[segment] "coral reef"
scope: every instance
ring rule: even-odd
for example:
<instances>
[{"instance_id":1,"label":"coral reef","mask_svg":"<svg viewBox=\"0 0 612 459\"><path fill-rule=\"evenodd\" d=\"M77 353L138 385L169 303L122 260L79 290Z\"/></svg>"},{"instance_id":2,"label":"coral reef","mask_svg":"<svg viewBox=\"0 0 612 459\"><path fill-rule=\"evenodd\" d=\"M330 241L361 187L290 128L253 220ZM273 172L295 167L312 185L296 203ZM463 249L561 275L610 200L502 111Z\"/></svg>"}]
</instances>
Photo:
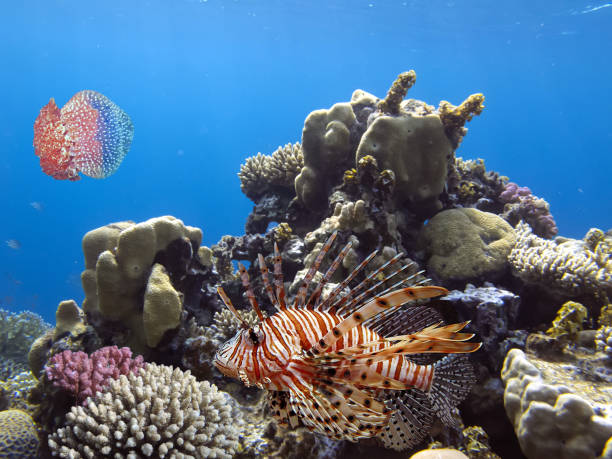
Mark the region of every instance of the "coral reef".
<instances>
[{"instance_id":1,"label":"coral reef","mask_svg":"<svg viewBox=\"0 0 612 459\"><path fill-rule=\"evenodd\" d=\"M73 300L60 302L53 329L25 313L14 315L0 309L0 409L18 408L33 414L42 443L32 457L209 457L366 458L376 456L404 458L426 447L431 448L416 454L483 459L526 457L612 457L610 416L612 373L612 233L593 228L580 240L559 237L548 203L495 171L487 171L484 162L454 156L467 130L465 124L483 111L483 94L473 94L457 107L443 100L437 107L405 96L417 81L415 71L400 73L383 99L356 89L349 100L309 114L304 122L301 143L286 144L269 155L258 154L245 160L238 173L242 191L255 203L242 236L225 236L210 248L201 246L202 232L169 215L140 222L123 221L95 229L83 237L85 268L81 276L85 297L82 308ZM320 280L345 243L352 243L321 291L323 299L373 251L371 262L350 281L353 286L363 282L363 288L396 288L406 282L428 285L430 277L452 292L429 303L431 316L463 323L484 345L469 358L479 381L461 406L452 408L454 426L435 424L430 436L410 451L392 453L379 441L341 442L299 427L285 429L272 415L265 394L224 377L212 364L217 348L241 330L242 322L221 305L216 289L222 287L249 328L257 329L256 312L242 309L253 297L265 315L275 312L260 274L259 252L269 268L282 256L281 273L269 273L276 283L282 278L288 301L293 301L325 242L335 232L336 242L312 279ZM245 263L253 294L244 295L235 261ZM0 454L20 454L4 436ZM426 364L435 362L429 355L415 355L415 361ZM23 430L26 436L34 428L31 420ZM337 295L352 298L348 287ZM29 376L24 365L28 348ZM132 360L131 351L143 356Z\"/></svg>"},{"instance_id":2,"label":"coral reef","mask_svg":"<svg viewBox=\"0 0 612 459\"><path fill-rule=\"evenodd\" d=\"M43 369L48 359L57 353L67 350L91 352L100 347L100 341L93 328L85 323L85 316L74 300L65 300L60 303L56 311L56 326L48 331L33 342L28 353L28 363L33 375L37 378L41 375Z\"/></svg>"},{"instance_id":3,"label":"coral reef","mask_svg":"<svg viewBox=\"0 0 612 459\"><path fill-rule=\"evenodd\" d=\"M454 106L446 101L441 101L438 108L439 117L444 127L446 134L451 141L455 150L458 147L468 130L464 126L466 122L471 121L474 115L480 115L484 108L484 95L479 93L471 95L458 106Z\"/></svg>"},{"instance_id":4,"label":"coral reef","mask_svg":"<svg viewBox=\"0 0 612 459\"><path fill-rule=\"evenodd\" d=\"M237 449L240 418L233 412L228 396L207 382L199 382L187 372L161 365L149 364L137 374L122 375L116 380L112 380L106 388L84 406L73 407L66 417L66 426L59 429L49 438L49 446L54 453L63 457L84 458L94 458L101 454L111 457L206 457L231 458Z\"/></svg>"},{"instance_id":5,"label":"coral reef","mask_svg":"<svg viewBox=\"0 0 612 459\"><path fill-rule=\"evenodd\" d=\"M160 317L146 309L142 310L140 297L142 289L147 287L150 281L157 286L153 288L173 287L160 281L159 271L154 271L157 275L150 279L156 255L174 241L186 238L196 254L201 242L202 234L199 229L186 226L180 220L168 216L152 219L138 224L123 222L113 224L88 232L83 239L83 247L86 269L82 274L83 286L86 296L82 309L89 315L100 315L105 321L120 321L127 326L130 333L127 343L132 349L140 351L148 344L155 344L160 338L160 322L176 323L176 310L169 311L169 318ZM154 309L158 307L154 301L150 301L145 304ZM162 296L164 302L168 297L156 291L157 296Z\"/></svg>"},{"instance_id":6,"label":"coral reef","mask_svg":"<svg viewBox=\"0 0 612 459\"><path fill-rule=\"evenodd\" d=\"M504 204L499 201L499 196L505 188L508 178L500 175L496 172L486 170L484 160L480 159L476 160L469 159L465 160L461 157L456 157L453 167L449 171L447 182L448 194L442 197L446 207L474 207L480 210L499 214L503 211Z\"/></svg>"},{"instance_id":7,"label":"coral reef","mask_svg":"<svg viewBox=\"0 0 612 459\"><path fill-rule=\"evenodd\" d=\"M508 255L515 243L515 236L512 227L497 215L480 211L472 208L446 210L439 213L429 221L420 234L419 246L424 250L428 268L439 278L445 280L475 280L481 278L494 279L503 273L507 266Z\"/></svg>"},{"instance_id":8,"label":"coral reef","mask_svg":"<svg viewBox=\"0 0 612 459\"><path fill-rule=\"evenodd\" d=\"M484 97L480 94L471 96L457 108L443 101L438 111L421 101L403 99L416 80L415 71L409 71L399 75L383 101L361 90L355 90L349 103L337 103L329 109L312 112L305 121L302 139L304 158L304 167L296 178L295 185L297 197L310 211L320 212L325 208L330 191L343 180L350 182L352 174L342 176L342 172L355 168L363 157L370 156L376 160L380 169L392 171L394 185L393 196L398 205L409 204L414 211L424 214L431 214L441 207L439 197L443 193L448 172L454 161L453 153L466 131L463 125L482 110Z\"/></svg>"},{"instance_id":9,"label":"coral reef","mask_svg":"<svg viewBox=\"0 0 612 459\"><path fill-rule=\"evenodd\" d=\"M504 405L508 416L513 423L523 453L529 458L555 457L562 458L583 458L610 457L611 453L609 440L612 436L612 421L609 407L612 400L610 384L594 384L581 378L564 364L553 363L527 355L519 349L511 349L507 355L501 374L505 384Z\"/></svg>"},{"instance_id":10,"label":"coral reef","mask_svg":"<svg viewBox=\"0 0 612 459\"><path fill-rule=\"evenodd\" d=\"M539 285L554 294L568 298L576 298L584 295L599 298L605 303L612 292L612 255L598 248L594 249L585 242L581 240L558 238L553 241L547 240L534 235L529 225L521 221L516 227L517 240L508 258L514 274L527 283Z\"/></svg>"},{"instance_id":11,"label":"coral reef","mask_svg":"<svg viewBox=\"0 0 612 459\"><path fill-rule=\"evenodd\" d=\"M31 415L34 414L35 407L29 403L27 399L30 392L36 384L36 380L33 376L30 371L23 371L23 372L15 374L10 377L0 380L0 410L17 409L26 412Z\"/></svg>"},{"instance_id":12,"label":"coral reef","mask_svg":"<svg viewBox=\"0 0 612 459\"><path fill-rule=\"evenodd\" d=\"M12 360L16 363L27 364L27 356L31 345L37 338L45 333L51 328L50 324L46 323L40 315L27 311L16 313L12 313L0 308L0 354L3 358Z\"/></svg>"},{"instance_id":13,"label":"coral reef","mask_svg":"<svg viewBox=\"0 0 612 459\"><path fill-rule=\"evenodd\" d=\"M180 356L173 356L181 345L180 326L189 316L196 316L198 321L204 322L209 321L218 301L213 285L217 279L213 264L206 260L206 250L200 250L202 234L200 229L184 225L182 221L170 216L151 219L141 223L123 222L113 224L91 231L84 236L83 243L86 269L81 276L86 297L83 306L88 322L93 325L105 343L129 347L134 351L147 356L155 354L158 361L176 363ZM204 258L205 265L200 260L200 253Z\"/></svg>"},{"instance_id":14,"label":"coral reef","mask_svg":"<svg viewBox=\"0 0 612 459\"><path fill-rule=\"evenodd\" d=\"M53 356L49 361L45 369L46 375L49 381L73 394L77 401L82 402L91 397L108 385L110 380L129 373L135 373L145 365L141 355L132 359L132 352L126 347L120 349L115 346L108 346L95 351L89 356L82 351L74 352L67 350Z\"/></svg>"},{"instance_id":15,"label":"coral reef","mask_svg":"<svg viewBox=\"0 0 612 459\"><path fill-rule=\"evenodd\" d=\"M36 459L38 456L37 452L39 443L36 427L30 415L20 410L12 409L10 410L0 411L0 458Z\"/></svg>"}]
</instances>

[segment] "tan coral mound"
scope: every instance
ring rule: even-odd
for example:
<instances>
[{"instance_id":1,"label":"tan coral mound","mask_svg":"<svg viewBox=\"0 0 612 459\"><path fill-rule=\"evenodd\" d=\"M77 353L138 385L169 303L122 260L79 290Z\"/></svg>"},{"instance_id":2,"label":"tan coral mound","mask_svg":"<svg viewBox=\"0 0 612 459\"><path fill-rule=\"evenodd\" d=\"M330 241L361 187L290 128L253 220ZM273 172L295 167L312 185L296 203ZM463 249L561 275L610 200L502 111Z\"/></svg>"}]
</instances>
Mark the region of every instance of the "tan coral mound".
<instances>
[{"instance_id":1,"label":"tan coral mound","mask_svg":"<svg viewBox=\"0 0 612 459\"><path fill-rule=\"evenodd\" d=\"M595 384L591 381L578 379L575 372L571 371L572 366L550 362L528 355L518 349L513 349L508 352L501 374L502 379L505 383L504 404L507 415L513 425L523 453L530 459L550 458L571 459L612 458L612 416L610 410L612 399L610 384L605 383Z\"/></svg>"},{"instance_id":2,"label":"tan coral mound","mask_svg":"<svg viewBox=\"0 0 612 459\"><path fill-rule=\"evenodd\" d=\"M74 406L66 417L67 424L49 437L49 446L54 454L70 458L93 458L102 456L121 458L156 457L193 458L232 458L238 446L238 428L241 421L233 416L228 396L208 382L199 382L188 372L162 365L149 364L137 374L129 374L111 382L104 392L89 400L86 406Z\"/></svg>"},{"instance_id":3,"label":"tan coral mound","mask_svg":"<svg viewBox=\"0 0 612 459\"><path fill-rule=\"evenodd\" d=\"M515 242L515 236L512 227L500 217L494 214L480 211L472 208L450 209L439 213L429 221L422 231L419 240L419 246L425 250L427 261L427 266L439 277L446 280L466 280L484 276L490 277L501 273L507 267L507 257Z\"/></svg>"},{"instance_id":4,"label":"tan coral mound","mask_svg":"<svg viewBox=\"0 0 612 459\"><path fill-rule=\"evenodd\" d=\"M83 310L88 314L99 314L107 321L121 321L130 331L130 341L126 344L137 352L145 352L145 346L154 347L161 341L164 331L177 326L182 306L177 301L179 293L175 291L167 276L160 267L154 271L153 264L157 252L167 248L170 243L180 239L187 240L192 248L199 248L202 238L202 231L197 228L185 225L182 221L171 216L150 219L141 223L125 222L114 223L88 232L83 239L83 247L86 269L82 272L81 278L86 297L83 303ZM146 292L143 307L142 291Z\"/></svg>"}]
</instances>

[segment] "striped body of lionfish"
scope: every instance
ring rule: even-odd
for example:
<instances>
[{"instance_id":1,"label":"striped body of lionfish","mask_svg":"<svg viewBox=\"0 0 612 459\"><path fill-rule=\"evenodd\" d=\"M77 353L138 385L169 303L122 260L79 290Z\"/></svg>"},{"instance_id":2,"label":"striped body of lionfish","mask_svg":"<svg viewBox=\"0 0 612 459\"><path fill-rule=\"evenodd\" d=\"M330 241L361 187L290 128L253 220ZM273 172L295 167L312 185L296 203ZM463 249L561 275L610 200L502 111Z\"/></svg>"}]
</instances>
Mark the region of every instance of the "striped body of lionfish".
<instances>
[{"instance_id":1,"label":"striped body of lionfish","mask_svg":"<svg viewBox=\"0 0 612 459\"><path fill-rule=\"evenodd\" d=\"M412 301L444 295L448 291L442 287L413 285L415 274L384 289L385 283L412 265L404 265L385 277L382 272L398 261L401 255L397 255L353 287L348 286L374 257L376 252L370 255L323 299L322 291L352 246L349 241L317 283L312 281L336 236L335 232L325 244L302 281L291 305L286 297L282 275L280 253L275 243L273 283L263 256L259 254L259 264L266 292L277 312L269 317L263 315L255 298L246 269L240 264L239 269L249 302L257 314L259 323L251 328L241 317L223 290L219 287L219 293L225 304L242 323L242 330L218 349L213 363L224 375L239 379L246 385L255 385L268 391L271 412L280 424L295 427L302 425L313 431L338 439L356 440L378 436L386 447L400 450L419 444L427 435L437 415L445 424L453 425L456 406L466 397L475 378L473 370L465 356L449 355L435 362L431 353L460 354L476 351L482 343L466 342L475 335L460 332L468 322L443 326L437 311L425 306L401 307Z\"/></svg>"}]
</instances>

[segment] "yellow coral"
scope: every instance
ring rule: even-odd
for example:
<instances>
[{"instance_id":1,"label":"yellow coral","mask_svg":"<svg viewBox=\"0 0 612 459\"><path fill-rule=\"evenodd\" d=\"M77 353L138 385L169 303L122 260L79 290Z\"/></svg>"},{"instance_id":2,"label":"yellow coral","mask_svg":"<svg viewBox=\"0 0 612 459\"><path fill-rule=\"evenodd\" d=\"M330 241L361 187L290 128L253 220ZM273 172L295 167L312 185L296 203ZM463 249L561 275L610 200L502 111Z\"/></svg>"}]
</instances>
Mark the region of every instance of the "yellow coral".
<instances>
[{"instance_id":1,"label":"yellow coral","mask_svg":"<svg viewBox=\"0 0 612 459\"><path fill-rule=\"evenodd\" d=\"M400 112L400 104L405 97L408 91L416 82L416 74L414 70L409 70L411 71L404 72L399 75L393 83L387 94L386 98L378 103L378 109L383 113L394 115L398 115Z\"/></svg>"},{"instance_id":2,"label":"yellow coral","mask_svg":"<svg viewBox=\"0 0 612 459\"><path fill-rule=\"evenodd\" d=\"M552 325L546 332L546 334L554 338L556 338L567 335L572 339L576 337L577 333L583 329L583 323L587 317L587 310L582 304L572 301L567 301L558 311L555 319L553 320Z\"/></svg>"},{"instance_id":3,"label":"yellow coral","mask_svg":"<svg viewBox=\"0 0 612 459\"><path fill-rule=\"evenodd\" d=\"M292 230L289 224L284 221L274 228L274 237L275 241L279 242L288 240L292 235Z\"/></svg>"},{"instance_id":4,"label":"yellow coral","mask_svg":"<svg viewBox=\"0 0 612 459\"><path fill-rule=\"evenodd\" d=\"M457 107L446 101L441 101L438 110L438 114L445 128L446 133L455 148L459 145L466 132L464 127L465 123L471 120L474 115L480 115L484 108L484 95L480 93L470 95Z\"/></svg>"},{"instance_id":5,"label":"yellow coral","mask_svg":"<svg viewBox=\"0 0 612 459\"><path fill-rule=\"evenodd\" d=\"M175 290L165 269L161 264L155 264L149 277L144 297L143 322L147 346L154 347L158 345L166 331L176 328L180 323L182 308L182 301L181 294Z\"/></svg>"}]
</instances>

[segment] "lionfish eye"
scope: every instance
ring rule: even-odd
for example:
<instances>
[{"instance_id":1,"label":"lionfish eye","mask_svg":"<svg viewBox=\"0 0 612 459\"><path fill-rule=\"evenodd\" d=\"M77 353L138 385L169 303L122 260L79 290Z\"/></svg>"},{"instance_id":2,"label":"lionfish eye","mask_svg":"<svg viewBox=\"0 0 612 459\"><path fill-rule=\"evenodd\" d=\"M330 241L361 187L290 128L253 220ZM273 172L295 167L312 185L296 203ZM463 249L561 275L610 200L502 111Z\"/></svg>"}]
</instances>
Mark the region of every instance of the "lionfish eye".
<instances>
[{"instance_id":1,"label":"lionfish eye","mask_svg":"<svg viewBox=\"0 0 612 459\"><path fill-rule=\"evenodd\" d=\"M259 337L258 335L253 328L250 328L248 332L249 333L249 337L253 344L258 344L259 342Z\"/></svg>"}]
</instances>

